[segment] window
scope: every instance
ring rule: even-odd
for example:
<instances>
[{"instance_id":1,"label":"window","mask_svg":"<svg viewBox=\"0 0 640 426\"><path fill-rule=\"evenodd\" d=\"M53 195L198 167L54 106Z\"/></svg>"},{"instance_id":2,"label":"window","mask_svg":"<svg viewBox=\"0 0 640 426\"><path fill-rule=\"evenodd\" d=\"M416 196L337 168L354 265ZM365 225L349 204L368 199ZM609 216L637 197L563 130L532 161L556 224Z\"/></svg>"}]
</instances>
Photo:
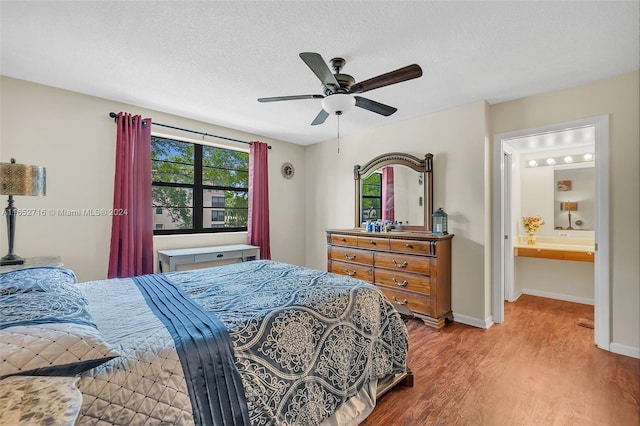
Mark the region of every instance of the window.
<instances>
[{"instance_id":1,"label":"window","mask_svg":"<svg viewBox=\"0 0 640 426\"><path fill-rule=\"evenodd\" d=\"M212 210L211 213L211 221L214 222L220 222L220 221L224 222L225 218L224 210Z\"/></svg>"},{"instance_id":2,"label":"window","mask_svg":"<svg viewBox=\"0 0 640 426\"><path fill-rule=\"evenodd\" d=\"M155 223L155 228L156 230L160 230L163 229L163 224L161 223Z\"/></svg>"},{"instance_id":3,"label":"window","mask_svg":"<svg viewBox=\"0 0 640 426\"><path fill-rule=\"evenodd\" d=\"M362 214L363 220L370 220L375 221L382 217L381 215L382 195L382 177L381 173L375 172L373 173L362 181Z\"/></svg>"},{"instance_id":4,"label":"window","mask_svg":"<svg viewBox=\"0 0 640 426\"><path fill-rule=\"evenodd\" d=\"M156 213L153 218L156 230L153 234L170 234L247 231L248 219L248 175L249 153L240 151L198 144L156 136L152 136L151 141L152 157L153 203Z\"/></svg>"}]
</instances>

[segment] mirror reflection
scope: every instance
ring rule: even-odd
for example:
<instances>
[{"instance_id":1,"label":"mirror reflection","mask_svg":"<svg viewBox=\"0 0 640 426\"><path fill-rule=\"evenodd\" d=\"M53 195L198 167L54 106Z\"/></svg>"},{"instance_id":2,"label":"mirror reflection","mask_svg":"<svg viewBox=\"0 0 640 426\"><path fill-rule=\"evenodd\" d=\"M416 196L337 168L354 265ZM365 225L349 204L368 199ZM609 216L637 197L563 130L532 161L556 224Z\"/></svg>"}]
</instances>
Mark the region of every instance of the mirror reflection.
<instances>
[{"instance_id":1,"label":"mirror reflection","mask_svg":"<svg viewBox=\"0 0 640 426\"><path fill-rule=\"evenodd\" d=\"M383 222L387 221L394 225L394 230L414 230L429 231L431 227L431 215L433 208L432 154L426 154L423 160L411 155L402 153L390 153L376 157L363 166L358 165L354 166L355 191L355 227L360 227L368 221Z\"/></svg>"},{"instance_id":2,"label":"mirror reflection","mask_svg":"<svg viewBox=\"0 0 640 426\"><path fill-rule=\"evenodd\" d=\"M412 225L423 226L425 222L424 218L423 197L424 174L400 165L390 165L375 170L361 180L361 203L362 207L361 222L382 220L403 225Z\"/></svg>"},{"instance_id":3,"label":"mirror reflection","mask_svg":"<svg viewBox=\"0 0 640 426\"><path fill-rule=\"evenodd\" d=\"M554 202L554 229L559 230L594 230L594 166L580 168L560 169L554 170L554 179L556 183Z\"/></svg>"}]
</instances>

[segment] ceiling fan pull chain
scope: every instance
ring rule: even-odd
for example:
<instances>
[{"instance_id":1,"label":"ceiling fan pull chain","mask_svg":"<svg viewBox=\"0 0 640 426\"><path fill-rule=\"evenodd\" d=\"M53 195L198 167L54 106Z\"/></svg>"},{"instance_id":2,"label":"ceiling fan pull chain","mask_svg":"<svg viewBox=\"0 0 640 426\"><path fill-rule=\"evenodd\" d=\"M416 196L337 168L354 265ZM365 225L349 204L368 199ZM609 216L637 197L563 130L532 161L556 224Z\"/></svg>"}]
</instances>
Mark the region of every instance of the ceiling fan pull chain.
<instances>
[{"instance_id":1,"label":"ceiling fan pull chain","mask_svg":"<svg viewBox=\"0 0 640 426\"><path fill-rule=\"evenodd\" d=\"M337 114L337 136L337 152L339 155L340 151L340 115L342 114Z\"/></svg>"}]
</instances>

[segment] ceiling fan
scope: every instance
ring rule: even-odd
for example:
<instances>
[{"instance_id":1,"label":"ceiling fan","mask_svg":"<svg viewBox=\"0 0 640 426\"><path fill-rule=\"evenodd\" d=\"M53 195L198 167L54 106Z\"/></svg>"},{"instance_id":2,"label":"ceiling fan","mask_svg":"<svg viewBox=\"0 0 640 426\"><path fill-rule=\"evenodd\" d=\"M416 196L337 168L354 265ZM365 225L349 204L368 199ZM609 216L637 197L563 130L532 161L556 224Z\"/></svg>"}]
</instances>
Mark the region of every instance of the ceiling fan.
<instances>
[{"instance_id":1,"label":"ceiling fan","mask_svg":"<svg viewBox=\"0 0 640 426\"><path fill-rule=\"evenodd\" d=\"M321 81L324 94L299 95L259 98L258 102L267 102L308 99L321 99L322 109L310 125L317 125L322 124L330 114L340 115L354 106L362 108L384 116L389 116L396 112L397 108L366 98L355 95L386 86L417 78L422 76L422 70L419 65L413 64L357 83L352 76L340 73L346 62L344 58L333 58L330 62L336 74L333 74L320 54L312 52L303 52L298 55Z\"/></svg>"}]
</instances>

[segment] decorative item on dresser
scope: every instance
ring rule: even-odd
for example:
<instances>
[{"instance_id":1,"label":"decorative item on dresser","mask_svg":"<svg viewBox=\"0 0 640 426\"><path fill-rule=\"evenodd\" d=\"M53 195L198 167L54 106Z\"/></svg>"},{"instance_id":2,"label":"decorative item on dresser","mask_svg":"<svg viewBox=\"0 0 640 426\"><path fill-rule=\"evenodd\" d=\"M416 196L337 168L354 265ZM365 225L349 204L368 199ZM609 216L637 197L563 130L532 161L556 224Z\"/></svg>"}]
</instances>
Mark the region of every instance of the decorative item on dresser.
<instances>
[{"instance_id":1,"label":"decorative item on dresser","mask_svg":"<svg viewBox=\"0 0 640 426\"><path fill-rule=\"evenodd\" d=\"M451 243L453 235L435 235L429 232L419 231L367 232L357 228L349 230L327 230L327 243L328 271L338 274L346 275L376 284L394 305L399 306L401 311L408 308L415 317L422 319L425 324L440 330L445 324L446 320L453 321L451 306Z\"/></svg>"}]
</instances>

